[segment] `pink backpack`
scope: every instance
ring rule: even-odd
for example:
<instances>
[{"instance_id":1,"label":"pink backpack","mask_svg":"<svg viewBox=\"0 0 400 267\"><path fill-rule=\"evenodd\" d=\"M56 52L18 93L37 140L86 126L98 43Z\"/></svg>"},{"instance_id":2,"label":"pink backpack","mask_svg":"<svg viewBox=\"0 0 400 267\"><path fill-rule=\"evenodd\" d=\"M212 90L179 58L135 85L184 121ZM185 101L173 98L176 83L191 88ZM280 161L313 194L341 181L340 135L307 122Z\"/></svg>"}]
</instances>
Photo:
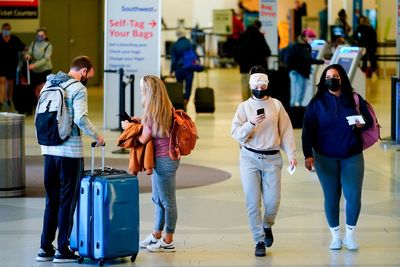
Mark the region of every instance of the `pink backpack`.
<instances>
[{"instance_id":1,"label":"pink backpack","mask_svg":"<svg viewBox=\"0 0 400 267\"><path fill-rule=\"evenodd\" d=\"M363 143L363 148L364 150L368 148L374 144L379 140L381 140L380 135L380 130L381 126L379 124L375 113L371 105L366 101L367 107L373 121L373 124L369 129L365 130L361 130L361 135ZM356 105L357 112L360 114L359 101L359 96L358 94L354 92L353 95Z\"/></svg>"}]
</instances>

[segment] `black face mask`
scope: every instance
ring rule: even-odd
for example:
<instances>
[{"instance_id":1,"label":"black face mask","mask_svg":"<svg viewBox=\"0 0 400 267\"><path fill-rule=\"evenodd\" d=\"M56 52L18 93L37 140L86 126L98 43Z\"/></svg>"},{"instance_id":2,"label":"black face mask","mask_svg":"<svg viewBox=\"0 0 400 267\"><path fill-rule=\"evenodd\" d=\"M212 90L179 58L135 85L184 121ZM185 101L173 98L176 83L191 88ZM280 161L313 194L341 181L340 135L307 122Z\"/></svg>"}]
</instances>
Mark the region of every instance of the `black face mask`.
<instances>
[{"instance_id":1,"label":"black face mask","mask_svg":"<svg viewBox=\"0 0 400 267\"><path fill-rule=\"evenodd\" d=\"M254 96L255 97L259 99L261 99L265 97L266 96L268 96L267 90L265 88L264 90L252 89L252 93Z\"/></svg>"},{"instance_id":2,"label":"black face mask","mask_svg":"<svg viewBox=\"0 0 400 267\"><path fill-rule=\"evenodd\" d=\"M88 78L87 77L83 77L83 75L80 81L85 87L87 83L88 82Z\"/></svg>"},{"instance_id":3,"label":"black face mask","mask_svg":"<svg viewBox=\"0 0 400 267\"><path fill-rule=\"evenodd\" d=\"M339 91L340 87L340 79L334 78L330 78L325 81L325 86L330 90L334 92Z\"/></svg>"}]
</instances>

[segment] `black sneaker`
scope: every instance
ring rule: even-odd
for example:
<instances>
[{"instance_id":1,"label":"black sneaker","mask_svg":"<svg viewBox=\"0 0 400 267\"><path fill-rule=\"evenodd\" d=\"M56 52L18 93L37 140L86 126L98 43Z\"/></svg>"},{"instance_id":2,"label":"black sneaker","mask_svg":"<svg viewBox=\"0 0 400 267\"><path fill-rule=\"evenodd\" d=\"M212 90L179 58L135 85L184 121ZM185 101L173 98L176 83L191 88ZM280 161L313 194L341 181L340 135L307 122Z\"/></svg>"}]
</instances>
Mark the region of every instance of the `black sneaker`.
<instances>
[{"instance_id":1,"label":"black sneaker","mask_svg":"<svg viewBox=\"0 0 400 267\"><path fill-rule=\"evenodd\" d=\"M266 256L266 252L265 243L261 241L257 243L255 249L255 256L260 257L262 257Z\"/></svg>"},{"instance_id":2,"label":"black sneaker","mask_svg":"<svg viewBox=\"0 0 400 267\"><path fill-rule=\"evenodd\" d=\"M57 251L55 255L54 256L53 263L66 263L75 262L78 260L79 256L74 254L74 252L67 250L66 252L62 254Z\"/></svg>"},{"instance_id":3,"label":"black sneaker","mask_svg":"<svg viewBox=\"0 0 400 267\"><path fill-rule=\"evenodd\" d=\"M274 238L272 233L272 229L270 228L265 228L264 226L265 239L264 237L265 246L267 247L271 247L274 241Z\"/></svg>"},{"instance_id":4,"label":"black sneaker","mask_svg":"<svg viewBox=\"0 0 400 267\"><path fill-rule=\"evenodd\" d=\"M41 262L49 261L53 260L55 254L55 250L53 249L52 249L48 251L43 250L45 249L40 248L38 254L36 258L36 261Z\"/></svg>"}]
</instances>

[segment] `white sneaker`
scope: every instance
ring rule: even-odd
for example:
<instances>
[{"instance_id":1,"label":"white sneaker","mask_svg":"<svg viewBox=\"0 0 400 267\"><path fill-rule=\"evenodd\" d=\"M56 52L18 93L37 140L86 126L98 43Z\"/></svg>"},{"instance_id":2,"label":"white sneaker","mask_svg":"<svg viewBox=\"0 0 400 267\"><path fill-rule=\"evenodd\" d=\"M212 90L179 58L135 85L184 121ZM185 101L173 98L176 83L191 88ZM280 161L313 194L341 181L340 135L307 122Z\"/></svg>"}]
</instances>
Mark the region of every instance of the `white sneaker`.
<instances>
[{"instance_id":1,"label":"white sneaker","mask_svg":"<svg viewBox=\"0 0 400 267\"><path fill-rule=\"evenodd\" d=\"M329 248L329 249L334 250L340 250L342 247L342 240L339 238L333 238L330 243Z\"/></svg>"},{"instance_id":2,"label":"white sneaker","mask_svg":"<svg viewBox=\"0 0 400 267\"><path fill-rule=\"evenodd\" d=\"M359 245L358 244L354 238L344 238L342 242L345 247L349 250L357 250L359 249Z\"/></svg>"},{"instance_id":3,"label":"white sneaker","mask_svg":"<svg viewBox=\"0 0 400 267\"><path fill-rule=\"evenodd\" d=\"M153 234L151 234L149 235L143 240L139 242L139 247L141 248L145 248L150 245L155 244L161 239L157 239Z\"/></svg>"},{"instance_id":4,"label":"white sneaker","mask_svg":"<svg viewBox=\"0 0 400 267\"><path fill-rule=\"evenodd\" d=\"M154 252L175 252L176 250L175 246L174 246L173 242L169 243L169 244L164 242L163 238L161 238L156 244L148 245L147 248L149 251Z\"/></svg>"}]
</instances>

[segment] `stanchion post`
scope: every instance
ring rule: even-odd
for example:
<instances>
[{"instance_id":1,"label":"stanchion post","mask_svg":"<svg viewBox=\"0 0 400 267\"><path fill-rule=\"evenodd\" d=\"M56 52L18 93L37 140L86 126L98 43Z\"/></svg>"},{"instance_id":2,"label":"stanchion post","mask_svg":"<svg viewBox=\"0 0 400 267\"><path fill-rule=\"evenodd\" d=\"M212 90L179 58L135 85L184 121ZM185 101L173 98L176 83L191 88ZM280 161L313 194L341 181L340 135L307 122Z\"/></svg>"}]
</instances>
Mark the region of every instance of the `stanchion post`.
<instances>
[{"instance_id":1,"label":"stanchion post","mask_svg":"<svg viewBox=\"0 0 400 267\"><path fill-rule=\"evenodd\" d=\"M135 76L136 75L132 74L129 76L130 86L130 96L131 94L130 103L130 115L133 116L134 116L134 88Z\"/></svg>"},{"instance_id":2,"label":"stanchion post","mask_svg":"<svg viewBox=\"0 0 400 267\"><path fill-rule=\"evenodd\" d=\"M397 116L400 114L396 114L399 112L395 109L399 108L397 106L397 84L400 80L399 77L393 76L392 75L391 82L391 139L392 141L396 141L396 128Z\"/></svg>"},{"instance_id":3,"label":"stanchion post","mask_svg":"<svg viewBox=\"0 0 400 267\"><path fill-rule=\"evenodd\" d=\"M121 122L121 117L125 110L125 92L126 84L123 79L124 77L124 72L123 68L120 68L119 71L119 118ZM122 134L122 132L123 130L121 124L119 124L119 129Z\"/></svg>"}]
</instances>

